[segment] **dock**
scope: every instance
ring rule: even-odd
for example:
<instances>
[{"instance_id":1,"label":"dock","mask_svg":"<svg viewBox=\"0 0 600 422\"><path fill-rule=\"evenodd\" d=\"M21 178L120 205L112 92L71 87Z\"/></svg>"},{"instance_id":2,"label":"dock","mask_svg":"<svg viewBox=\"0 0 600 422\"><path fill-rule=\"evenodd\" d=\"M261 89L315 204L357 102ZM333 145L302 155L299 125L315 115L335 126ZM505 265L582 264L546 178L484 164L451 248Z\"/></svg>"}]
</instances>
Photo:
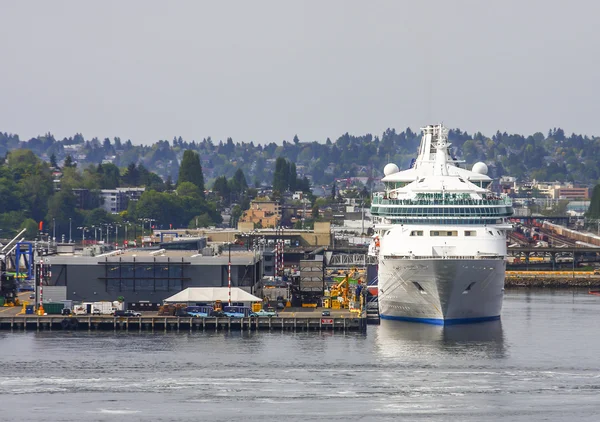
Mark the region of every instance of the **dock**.
<instances>
[{"instance_id":1,"label":"dock","mask_svg":"<svg viewBox=\"0 0 600 422\"><path fill-rule=\"evenodd\" d=\"M152 332L158 331L169 332L190 332L234 330L241 331L279 330L286 331L365 331L367 322L366 317L325 317L303 316L254 317L240 318L214 317L197 318L189 317L155 316L130 317L126 318L99 316L71 316L67 317L58 315L39 316L35 315L14 315L12 316L0 316L0 330L73 331L97 331Z\"/></svg>"}]
</instances>

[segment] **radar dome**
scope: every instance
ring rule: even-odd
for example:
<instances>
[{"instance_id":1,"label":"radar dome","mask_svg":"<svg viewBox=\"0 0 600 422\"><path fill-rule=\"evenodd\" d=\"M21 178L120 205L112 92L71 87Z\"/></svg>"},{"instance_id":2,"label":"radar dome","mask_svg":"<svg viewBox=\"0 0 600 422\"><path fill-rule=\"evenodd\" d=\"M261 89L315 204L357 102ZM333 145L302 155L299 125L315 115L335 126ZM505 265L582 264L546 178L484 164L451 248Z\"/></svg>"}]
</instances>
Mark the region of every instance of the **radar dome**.
<instances>
[{"instance_id":1,"label":"radar dome","mask_svg":"<svg viewBox=\"0 0 600 422\"><path fill-rule=\"evenodd\" d=\"M399 172L399 169L397 165L392 163L388 163L384 168L384 172L385 176L388 176L395 173Z\"/></svg>"},{"instance_id":2,"label":"radar dome","mask_svg":"<svg viewBox=\"0 0 600 422\"><path fill-rule=\"evenodd\" d=\"M488 173L488 168L486 164L482 162L478 162L473 166L472 170L473 172L485 175Z\"/></svg>"}]
</instances>

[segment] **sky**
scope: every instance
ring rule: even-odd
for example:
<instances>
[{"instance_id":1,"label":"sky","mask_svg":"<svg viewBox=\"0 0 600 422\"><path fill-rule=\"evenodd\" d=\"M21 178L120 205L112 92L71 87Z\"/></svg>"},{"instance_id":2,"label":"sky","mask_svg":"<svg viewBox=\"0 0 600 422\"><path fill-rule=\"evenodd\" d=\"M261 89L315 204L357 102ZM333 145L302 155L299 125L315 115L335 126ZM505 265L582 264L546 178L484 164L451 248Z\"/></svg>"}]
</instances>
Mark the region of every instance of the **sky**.
<instances>
[{"instance_id":1,"label":"sky","mask_svg":"<svg viewBox=\"0 0 600 422\"><path fill-rule=\"evenodd\" d=\"M565 1L350 1L152 1L14 1L0 0L0 131L18 134L23 140L50 132L58 139L81 132L86 139L118 136L139 145L180 136L189 141L206 138L260 143L290 141L296 133L301 141L335 139L344 133L378 135L388 128L415 130L424 125L442 122L449 127L492 135L496 130L526 134L561 126L565 131L600 136L600 119L598 110L600 63L600 2L579 0Z\"/></svg>"}]
</instances>

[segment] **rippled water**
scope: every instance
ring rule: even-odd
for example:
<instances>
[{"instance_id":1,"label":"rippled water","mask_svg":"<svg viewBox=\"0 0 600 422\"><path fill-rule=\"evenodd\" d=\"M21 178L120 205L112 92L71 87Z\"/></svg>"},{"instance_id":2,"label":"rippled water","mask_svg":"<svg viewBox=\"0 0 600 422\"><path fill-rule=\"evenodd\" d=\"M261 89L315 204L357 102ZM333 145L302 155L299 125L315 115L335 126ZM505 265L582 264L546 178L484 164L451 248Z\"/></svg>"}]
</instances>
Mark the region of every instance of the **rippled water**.
<instances>
[{"instance_id":1,"label":"rippled water","mask_svg":"<svg viewBox=\"0 0 600 422\"><path fill-rule=\"evenodd\" d=\"M250 333L136 334L39 332L0 332L0 396L3 420L84 421L206 421L323 421L349 420L378 421L398 420L457 421L505 420L592 421L600 420L600 298L583 292L542 291L534 292L507 292L502 321L464 326L443 327L386 321L379 326L370 326L367 334L266 332Z\"/></svg>"}]
</instances>

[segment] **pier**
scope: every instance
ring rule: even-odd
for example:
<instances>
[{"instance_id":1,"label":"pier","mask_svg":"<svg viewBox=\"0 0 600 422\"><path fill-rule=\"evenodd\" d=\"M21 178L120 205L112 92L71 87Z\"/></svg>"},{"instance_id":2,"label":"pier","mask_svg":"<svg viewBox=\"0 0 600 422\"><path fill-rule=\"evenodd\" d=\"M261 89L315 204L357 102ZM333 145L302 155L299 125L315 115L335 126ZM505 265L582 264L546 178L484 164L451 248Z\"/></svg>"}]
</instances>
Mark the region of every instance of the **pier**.
<instances>
[{"instance_id":1,"label":"pier","mask_svg":"<svg viewBox=\"0 0 600 422\"><path fill-rule=\"evenodd\" d=\"M234 330L243 331L275 330L288 331L364 331L367 325L366 318L360 316L356 317L333 317L281 316L268 318L262 317L233 318L221 317L192 318L194 317L149 316L121 318L98 316L69 316L51 315L47 316L25 315L15 315L11 316L0 316L0 330L19 330L28 331L32 330L57 331L96 331L153 332L157 331L170 332L189 332Z\"/></svg>"}]
</instances>

